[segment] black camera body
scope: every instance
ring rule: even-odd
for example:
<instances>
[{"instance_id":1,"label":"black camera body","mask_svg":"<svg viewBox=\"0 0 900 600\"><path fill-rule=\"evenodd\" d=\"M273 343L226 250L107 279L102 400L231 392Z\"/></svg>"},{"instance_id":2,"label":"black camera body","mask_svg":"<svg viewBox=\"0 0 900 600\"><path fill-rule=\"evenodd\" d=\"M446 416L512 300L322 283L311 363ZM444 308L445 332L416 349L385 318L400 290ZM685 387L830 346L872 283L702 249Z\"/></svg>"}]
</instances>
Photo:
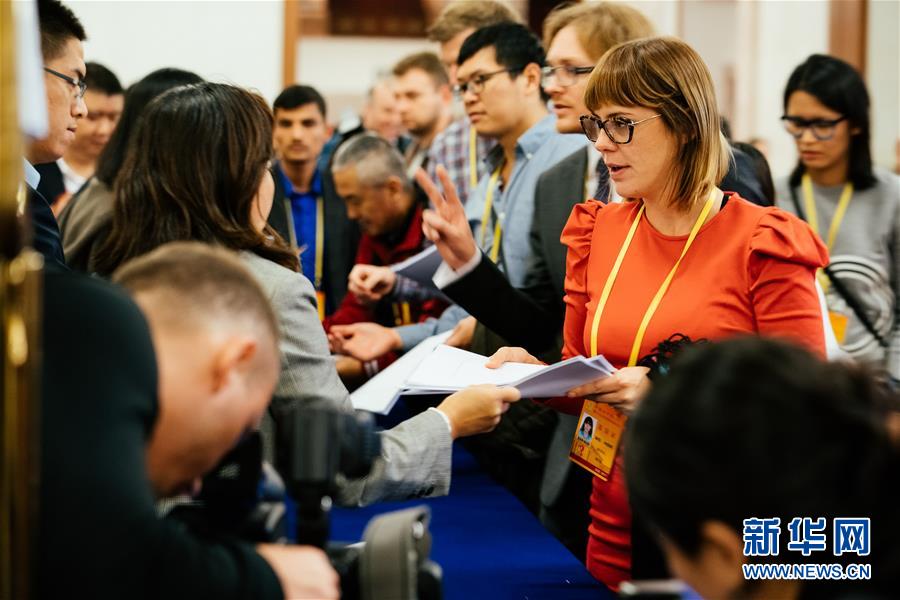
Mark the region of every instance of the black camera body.
<instances>
[{"instance_id":1,"label":"black camera body","mask_svg":"<svg viewBox=\"0 0 900 600\"><path fill-rule=\"evenodd\" d=\"M258 431L245 436L204 479L202 490L196 501L176 506L168 515L183 522L199 536L229 534L254 543L271 542L283 543L292 538L296 544L313 545L325 550L341 579L342 597L347 599L374 600L379 598L439 600L442 596L440 567L428 559L431 543L428 527L431 512L425 506L378 516L370 521L360 544L328 544L332 500L343 478L365 478L380 455L380 439L372 416L367 413L345 413L329 408L294 408L279 416L276 437L276 473L263 463L261 438ZM287 529L287 508L283 499L286 490L296 503L296 529L292 537Z\"/></svg>"}]
</instances>

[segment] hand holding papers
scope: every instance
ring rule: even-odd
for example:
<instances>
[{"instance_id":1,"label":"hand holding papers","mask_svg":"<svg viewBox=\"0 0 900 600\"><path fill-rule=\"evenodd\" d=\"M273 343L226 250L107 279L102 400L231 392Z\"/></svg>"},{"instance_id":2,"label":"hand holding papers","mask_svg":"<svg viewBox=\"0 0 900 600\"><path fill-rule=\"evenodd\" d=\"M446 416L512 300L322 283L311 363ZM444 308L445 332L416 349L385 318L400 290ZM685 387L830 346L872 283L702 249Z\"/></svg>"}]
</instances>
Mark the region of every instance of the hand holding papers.
<instances>
[{"instance_id":1,"label":"hand holding papers","mask_svg":"<svg viewBox=\"0 0 900 600\"><path fill-rule=\"evenodd\" d=\"M428 248L399 263L394 264L390 268L395 274L404 276L415 281L421 285L435 289L437 289L432 280L433 275L441 263L442 259L438 251L436 246L429 246Z\"/></svg>"},{"instance_id":2,"label":"hand holding papers","mask_svg":"<svg viewBox=\"0 0 900 600\"><path fill-rule=\"evenodd\" d=\"M355 408L385 414L389 412L400 395L448 394L473 385L486 384L515 387L523 397L540 398L562 396L572 388L611 375L616 370L601 356L591 358L577 357L552 365L538 365L519 363L507 363L496 369L490 369L485 366L489 359L481 355L442 345L449 333L427 339L353 393L351 399Z\"/></svg>"},{"instance_id":3,"label":"hand holding papers","mask_svg":"<svg viewBox=\"0 0 900 600\"><path fill-rule=\"evenodd\" d=\"M408 378L405 394L432 393L439 391L456 391L471 385L486 383L514 387L521 393L522 397L540 398L564 396L570 389L612 374L615 370L602 355L588 359L578 356L550 366L508 362L495 369L490 369L485 366L487 358L481 355L443 345L434 349Z\"/></svg>"}]
</instances>

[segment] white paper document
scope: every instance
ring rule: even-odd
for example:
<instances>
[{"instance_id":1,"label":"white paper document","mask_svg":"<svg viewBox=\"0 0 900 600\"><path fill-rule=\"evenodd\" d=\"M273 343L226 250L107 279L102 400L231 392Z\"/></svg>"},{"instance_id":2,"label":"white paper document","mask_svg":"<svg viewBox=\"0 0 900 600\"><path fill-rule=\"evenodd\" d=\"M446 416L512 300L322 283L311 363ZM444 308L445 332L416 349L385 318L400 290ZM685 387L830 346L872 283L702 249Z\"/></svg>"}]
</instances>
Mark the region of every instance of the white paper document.
<instances>
[{"instance_id":1,"label":"white paper document","mask_svg":"<svg viewBox=\"0 0 900 600\"><path fill-rule=\"evenodd\" d=\"M354 407L387 415L400 395L449 394L472 385L485 384L516 387L524 398L542 398L562 396L575 387L612 374L616 371L602 355L588 359L579 356L551 365L533 365L522 363L507 363L497 369L488 369L485 365L488 360L485 356L443 345L450 332L427 339L364 385L351 395Z\"/></svg>"},{"instance_id":2,"label":"white paper document","mask_svg":"<svg viewBox=\"0 0 900 600\"><path fill-rule=\"evenodd\" d=\"M401 262L395 264L390 267L393 271L400 275L407 277L426 287L435 288L432 277L443 260L437 250L436 246L432 245L413 256Z\"/></svg>"},{"instance_id":3,"label":"white paper document","mask_svg":"<svg viewBox=\"0 0 900 600\"><path fill-rule=\"evenodd\" d=\"M439 345L446 341L452 333L452 330L425 339L351 394L351 401L355 409L368 411L379 414L388 414L399 396L399 392L406 386L406 380L425 358Z\"/></svg>"}]
</instances>

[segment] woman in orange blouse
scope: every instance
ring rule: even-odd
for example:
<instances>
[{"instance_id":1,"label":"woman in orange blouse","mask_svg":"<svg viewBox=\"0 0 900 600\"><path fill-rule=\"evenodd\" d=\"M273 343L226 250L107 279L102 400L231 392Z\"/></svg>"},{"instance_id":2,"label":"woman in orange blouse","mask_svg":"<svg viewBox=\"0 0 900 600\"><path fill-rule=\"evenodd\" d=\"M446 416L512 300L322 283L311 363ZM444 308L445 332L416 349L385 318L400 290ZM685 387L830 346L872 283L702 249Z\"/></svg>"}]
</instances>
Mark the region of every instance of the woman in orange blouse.
<instances>
[{"instance_id":1,"label":"woman in orange blouse","mask_svg":"<svg viewBox=\"0 0 900 600\"><path fill-rule=\"evenodd\" d=\"M711 77L700 56L684 42L671 38L650 38L622 44L608 51L593 70L584 99L592 114L582 117L583 129L603 157L619 195L630 200L617 205L591 201L575 206L561 239L568 247L563 358L603 354L618 370L616 374L571 391L569 397L550 401L560 410L578 414L587 403L593 412L611 411L605 426L595 425L594 441L606 435L615 449L618 432L610 423L622 423L651 385L646 367L635 366L639 359L676 332L695 338L718 339L747 333L787 338L824 356L823 322L814 282L816 269L828 263L825 247L804 222L778 209L750 204L735 194L716 188L728 169L729 149L719 130L719 116ZM587 565L592 574L614 590L631 574L631 514L626 497L621 448L609 455L606 478L594 477ZM506 361L535 362L522 348L504 348L492 357L491 367Z\"/></svg>"}]
</instances>

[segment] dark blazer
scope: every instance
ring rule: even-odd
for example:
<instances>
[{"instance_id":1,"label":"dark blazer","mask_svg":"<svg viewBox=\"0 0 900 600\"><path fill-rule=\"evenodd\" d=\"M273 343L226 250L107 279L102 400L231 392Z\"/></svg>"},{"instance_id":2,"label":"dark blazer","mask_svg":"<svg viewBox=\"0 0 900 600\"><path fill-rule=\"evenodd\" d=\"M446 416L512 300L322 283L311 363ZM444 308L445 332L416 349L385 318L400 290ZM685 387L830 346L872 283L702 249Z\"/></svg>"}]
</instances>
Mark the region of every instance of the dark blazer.
<instances>
[{"instance_id":1,"label":"dark blazer","mask_svg":"<svg viewBox=\"0 0 900 600\"><path fill-rule=\"evenodd\" d=\"M324 230L325 236L323 274L323 284L326 301L326 315L331 314L340 304L347 292L347 279L354 264L360 235L358 226L348 218L344 202L336 191L330 168L322 169L321 176L324 205ZM281 176L273 170L273 178L275 182L275 196L268 222L281 236L293 246L297 245L291 206Z\"/></svg>"},{"instance_id":2,"label":"dark blazer","mask_svg":"<svg viewBox=\"0 0 900 600\"><path fill-rule=\"evenodd\" d=\"M584 200L584 185L590 147L585 147L571 154L543 173L536 184L534 214L530 237L531 255L524 286L520 289L514 288L493 262L483 259L471 273L445 287L442 291L455 302L464 308L482 324L512 344L524 347L533 354L538 355L557 345L564 318L564 285L567 249L560 241L560 235L574 206Z\"/></svg>"},{"instance_id":3,"label":"dark blazer","mask_svg":"<svg viewBox=\"0 0 900 600\"><path fill-rule=\"evenodd\" d=\"M75 273L47 271L44 283L41 405L41 479L35 598L71 596L73 580L93 599L214 598L218 599L283 598L283 593L274 572L251 545L223 537L201 539L190 534L181 524L158 518L146 468L145 446L157 419L157 367L149 328L137 306L119 289L99 279Z\"/></svg>"},{"instance_id":4,"label":"dark blazer","mask_svg":"<svg viewBox=\"0 0 900 600\"><path fill-rule=\"evenodd\" d=\"M43 255L47 266L67 269L60 238L59 227L48 202L37 190L26 185L27 189L27 196L26 203L29 218L33 228L33 237L30 243L34 249Z\"/></svg>"},{"instance_id":5,"label":"dark blazer","mask_svg":"<svg viewBox=\"0 0 900 600\"><path fill-rule=\"evenodd\" d=\"M536 185L534 213L530 237L531 254L524 287L515 289L492 261L483 258L475 270L441 290L476 318L482 325L506 340L509 344L523 346L535 355L558 350L565 313L563 300L567 249L560 241L560 235L574 206L584 200L585 176L590 146L571 153L541 175ZM577 416L558 413L558 421L552 430L539 490L541 522L571 551L583 561L587 542L588 503L591 481L587 473L571 466L568 456L569 446L578 424Z\"/></svg>"}]
</instances>

